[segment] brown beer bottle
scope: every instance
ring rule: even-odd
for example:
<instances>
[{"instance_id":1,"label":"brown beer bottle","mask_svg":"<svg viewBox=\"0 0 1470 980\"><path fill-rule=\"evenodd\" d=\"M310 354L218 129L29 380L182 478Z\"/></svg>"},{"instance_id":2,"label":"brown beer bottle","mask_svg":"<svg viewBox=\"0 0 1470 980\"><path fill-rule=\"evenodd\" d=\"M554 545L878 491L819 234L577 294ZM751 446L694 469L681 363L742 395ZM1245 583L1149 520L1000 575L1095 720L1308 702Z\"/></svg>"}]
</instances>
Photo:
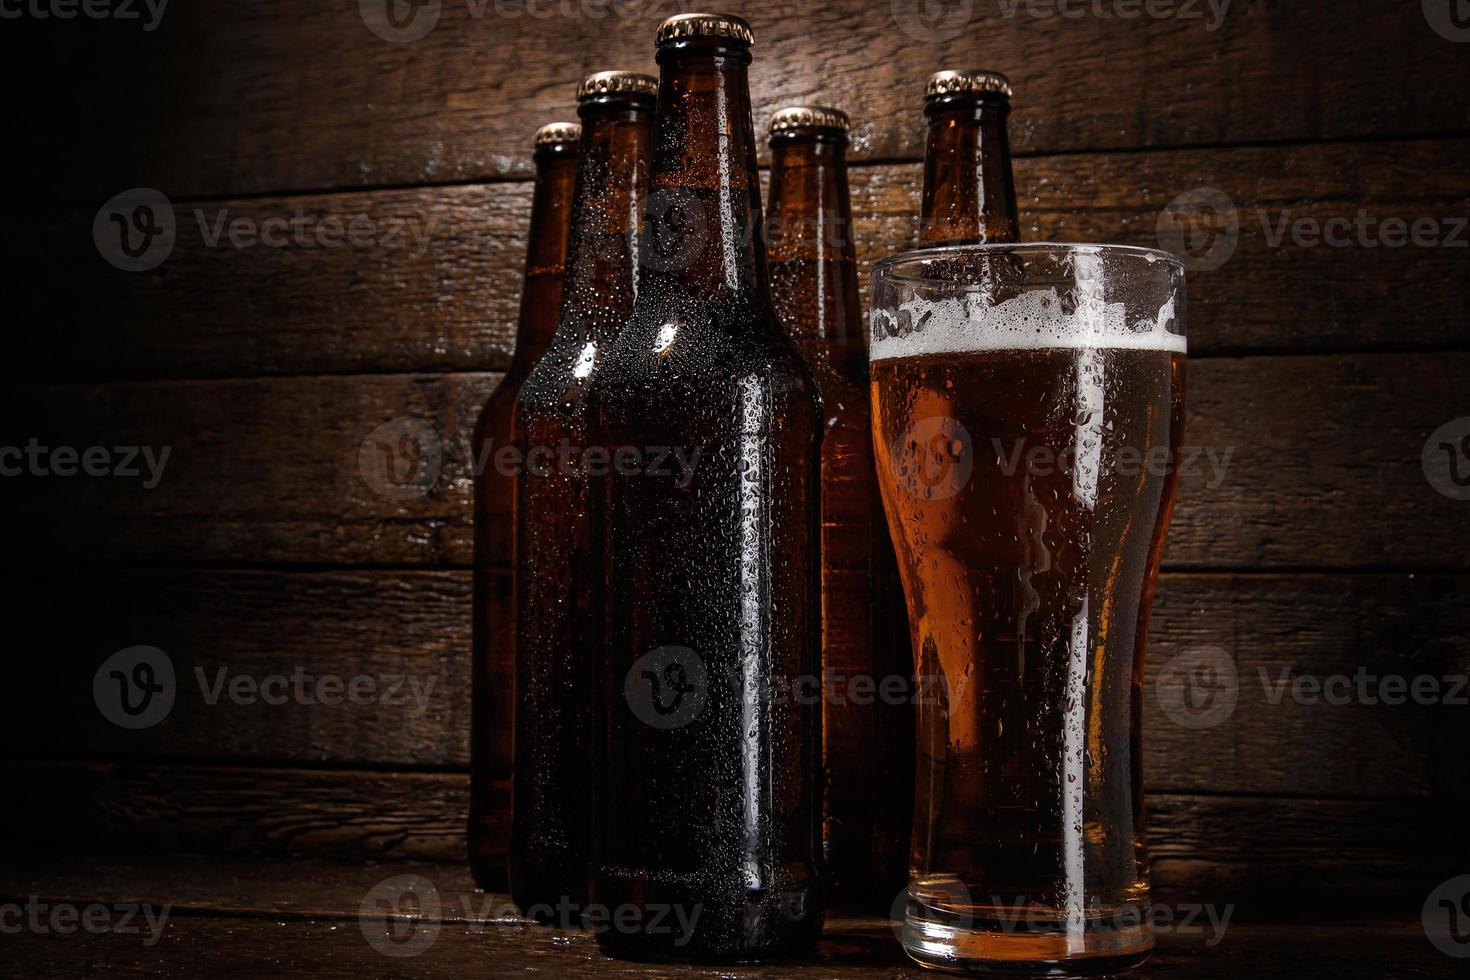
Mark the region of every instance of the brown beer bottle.
<instances>
[{"instance_id":1,"label":"brown beer bottle","mask_svg":"<svg viewBox=\"0 0 1470 980\"><path fill-rule=\"evenodd\" d=\"M825 414L820 481L822 658L826 692L823 711L825 776L824 843L834 894L868 903L881 901L884 911L907 879L913 760L912 659L905 606L875 477L868 400L868 361L860 307L854 235L846 168L848 117L838 109L795 106L775 113L769 127L772 158L768 235L774 307L787 333L796 341L817 381Z\"/></svg>"},{"instance_id":2,"label":"brown beer bottle","mask_svg":"<svg viewBox=\"0 0 1470 980\"><path fill-rule=\"evenodd\" d=\"M545 351L556 328L562 290L580 127L577 123L551 123L536 133L534 158L536 171L524 282L514 354L508 371L489 399L476 424L473 439L475 474L471 772L469 831L470 866L477 885L487 889L503 889L506 846L504 784L511 772L514 644L513 565L514 491L513 470L496 464L497 454L512 447L512 411L523 382Z\"/></svg>"},{"instance_id":3,"label":"brown beer bottle","mask_svg":"<svg viewBox=\"0 0 1470 980\"><path fill-rule=\"evenodd\" d=\"M523 915L567 927L578 926L587 891L593 664L602 652L593 601L600 571L589 514L589 469L598 465L589 429L587 394L609 345L631 312L636 290L637 219L646 194L657 80L645 74L600 72L585 79L578 91L582 136L560 321L549 347L522 387L515 409L514 438L523 460L516 482L516 694L512 829L508 864L510 893Z\"/></svg>"},{"instance_id":4,"label":"brown beer bottle","mask_svg":"<svg viewBox=\"0 0 1470 980\"><path fill-rule=\"evenodd\" d=\"M1006 77L996 71L974 70L936 72L927 82L925 114L928 126L920 232L921 242L928 246L1015 242L1019 240L1019 222L1007 127L1012 89Z\"/></svg>"},{"instance_id":5,"label":"brown beer bottle","mask_svg":"<svg viewBox=\"0 0 1470 980\"><path fill-rule=\"evenodd\" d=\"M687 14L664 21L657 33L661 76L651 184L640 256L640 285L634 312L612 348L594 393L602 439L626 459L607 476L604 498L605 652L598 723L598 789L592 867L592 906L608 916L588 921L604 951L637 958L748 960L784 955L812 945L824 918L820 842L820 731L818 459L822 420L814 380L771 308L748 77L752 34L745 20L727 15Z\"/></svg>"}]
</instances>

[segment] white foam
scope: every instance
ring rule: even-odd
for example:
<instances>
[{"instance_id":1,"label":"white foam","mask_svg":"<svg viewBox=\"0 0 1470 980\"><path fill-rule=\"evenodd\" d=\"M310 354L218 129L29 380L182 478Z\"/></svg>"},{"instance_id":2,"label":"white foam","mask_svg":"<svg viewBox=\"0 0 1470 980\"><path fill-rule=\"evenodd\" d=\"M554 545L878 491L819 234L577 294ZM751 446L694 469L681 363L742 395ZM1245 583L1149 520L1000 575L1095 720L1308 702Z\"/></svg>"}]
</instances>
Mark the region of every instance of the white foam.
<instances>
[{"instance_id":1,"label":"white foam","mask_svg":"<svg viewBox=\"0 0 1470 980\"><path fill-rule=\"evenodd\" d=\"M1145 317L1129 325L1123 303L1103 303L1100 298L1082 293L1071 310L1065 309L1055 289L1029 291L997 305L983 305L972 299L959 298L934 301L912 298L896 312L873 310L870 360L877 361L919 356L1006 350L1104 348L1186 353L1186 337L1168 330L1176 321L1175 302L1172 295L1152 318Z\"/></svg>"}]
</instances>

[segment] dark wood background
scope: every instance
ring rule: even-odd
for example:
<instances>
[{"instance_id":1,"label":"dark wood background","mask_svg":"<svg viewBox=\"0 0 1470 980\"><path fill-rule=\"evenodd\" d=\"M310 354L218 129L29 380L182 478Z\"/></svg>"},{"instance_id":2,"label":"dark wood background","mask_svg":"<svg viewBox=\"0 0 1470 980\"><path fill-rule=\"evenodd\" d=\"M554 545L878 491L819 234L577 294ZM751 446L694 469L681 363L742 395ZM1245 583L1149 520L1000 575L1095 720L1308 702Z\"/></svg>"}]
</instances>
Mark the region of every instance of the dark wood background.
<instances>
[{"instance_id":1,"label":"dark wood background","mask_svg":"<svg viewBox=\"0 0 1470 980\"><path fill-rule=\"evenodd\" d=\"M0 480L9 652L2 836L13 856L174 854L457 862L462 859L469 713L470 425L511 355L529 204L530 135L542 122L572 117L574 83L592 69L652 67L652 27L674 4L562 5L484 7L444 0L438 25L419 41L391 44L367 29L356 2L171 4L154 31L123 20L7 20L0 237L8 325L0 444L171 446L163 481L20 476ZM1470 504L1436 492L1420 464L1428 434L1469 413L1470 43L1441 36L1421 0L1231 2L1219 23L1203 2L1174 17L1043 17L1054 5L976 0L964 30L929 43L898 28L912 2L727 3L754 23L758 44L752 82L758 118L797 101L841 105L855 118L852 182L863 266L912 240L920 179L922 79L937 68L984 64L1009 72L1017 89L1011 127L1026 238L1153 244L1170 201L1211 187L1234 205L1239 241L1223 265L1191 273L1189 445L1233 453L1224 478L1185 476L1157 601L1146 700L1146 770L1156 882L1235 900L1264 918L1295 902L1328 916L1370 899L1416 910L1435 883L1470 870L1463 809L1470 800L1470 709L1458 705L1306 704L1269 698L1259 674L1462 676L1470 669ZM434 688L423 713L406 706L206 704L193 675L406 674ZM226 217L409 220L433 229L426 247L210 246L201 230ZM162 725L133 733L108 724L92 701L91 676L112 652L140 643L164 649L181 679L176 705ZM104 200L143 185L171 199L179 232L171 257L151 272L121 272L100 255L91 227ZM444 440L443 470L427 495L399 501L376 494L358 470L359 447L376 426L405 416L425 420ZM1224 649L1239 669L1239 705L1218 728L1187 729L1161 711L1154 678L1171 657L1203 646ZM1313 245L1273 237L1282 220L1356 218L1433 219L1459 246Z\"/></svg>"}]
</instances>

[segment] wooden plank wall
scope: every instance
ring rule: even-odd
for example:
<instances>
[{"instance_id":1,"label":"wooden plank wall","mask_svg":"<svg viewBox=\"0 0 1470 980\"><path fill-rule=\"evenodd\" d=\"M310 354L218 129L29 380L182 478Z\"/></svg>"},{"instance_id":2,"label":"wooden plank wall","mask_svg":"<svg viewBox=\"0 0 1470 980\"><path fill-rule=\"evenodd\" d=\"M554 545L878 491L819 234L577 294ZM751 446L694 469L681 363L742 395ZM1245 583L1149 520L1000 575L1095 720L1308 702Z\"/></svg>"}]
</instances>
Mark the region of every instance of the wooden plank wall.
<instances>
[{"instance_id":1,"label":"wooden plank wall","mask_svg":"<svg viewBox=\"0 0 1470 980\"><path fill-rule=\"evenodd\" d=\"M461 855L469 710L470 423L510 357L529 199L529 134L544 121L570 117L575 80L595 68L651 66L651 28L675 3L445 3L422 39L390 42L368 29L359 5L203 2L168 7L154 29L116 19L8 20L5 50L52 59L68 76L7 113L0 204L0 260L11 275L0 445L169 447L164 476L0 478L11 683L3 702L17 724L0 757L12 798L0 826L78 851L180 851L457 861ZM1132 17L1126 0L1063 17L1051 0L934 4L926 21L907 0L739 3L758 35L752 86L759 116L799 100L840 104L855 116L853 188L863 266L912 240L919 180L921 80L935 68L979 63L1007 70L1017 85L1012 132L1027 237L1179 245L1192 250L1189 443L1227 465L1186 473L1153 622L1145 717L1156 877L1163 885L1276 897L1368 878L1415 909L1430 884L1470 868L1459 812L1470 796L1464 756L1470 713L1454 680L1470 670L1470 506L1426 477L1426 439L1470 410L1469 250L1470 35L1420 1L1174 3ZM157 728L126 732L100 717L90 679L107 655L140 643L165 650L181 682L175 709ZM196 677L402 675L425 696L393 704L209 704ZM172 202L177 241L156 270L128 273L107 262L92 233L100 204L137 185L157 189ZM439 478L423 496L385 497L363 480L358 450L378 425L420 418L443 445ZM1282 676L1439 678L1438 703L1327 702L1278 694ZM1206 655L1238 677L1237 706L1213 728L1181 723L1169 695L1180 666ZM214 234L237 220L371 226L365 245L269 245ZM0 71L15 93L35 81L7 56ZM1313 241L1334 218L1347 237Z\"/></svg>"}]
</instances>

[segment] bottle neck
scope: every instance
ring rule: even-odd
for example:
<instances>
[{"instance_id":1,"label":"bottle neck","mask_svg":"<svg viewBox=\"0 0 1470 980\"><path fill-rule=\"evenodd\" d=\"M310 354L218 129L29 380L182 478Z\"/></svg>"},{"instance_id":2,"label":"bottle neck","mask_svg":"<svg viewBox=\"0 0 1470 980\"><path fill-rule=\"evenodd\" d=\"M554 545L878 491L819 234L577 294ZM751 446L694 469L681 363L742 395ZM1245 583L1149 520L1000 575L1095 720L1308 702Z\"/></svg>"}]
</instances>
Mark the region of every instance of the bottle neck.
<instances>
[{"instance_id":1,"label":"bottle neck","mask_svg":"<svg viewBox=\"0 0 1470 980\"><path fill-rule=\"evenodd\" d=\"M1010 104L1003 96L956 97L932 103L925 109L929 120L920 237L926 245L976 244L990 242L1014 242L1019 240L1019 223L1006 123Z\"/></svg>"},{"instance_id":2,"label":"bottle neck","mask_svg":"<svg viewBox=\"0 0 1470 980\"><path fill-rule=\"evenodd\" d=\"M512 371L527 372L547 347L556 329L564 278L576 174L577 153L569 150L542 150L535 155L536 170L524 281Z\"/></svg>"},{"instance_id":3,"label":"bottle neck","mask_svg":"<svg viewBox=\"0 0 1470 980\"><path fill-rule=\"evenodd\" d=\"M835 132L825 132L775 136L771 143L772 160L768 246L773 278L782 284L782 291L800 299L802 310L784 310L780 301L776 304L788 333L796 340L856 341L862 337L857 292L855 245L846 164L846 138Z\"/></svg>"},{"instance_id":4,"label":"bottle neck","mask_svg":"<svg viewBox=\"0 0 1470 980\"><path fill-rule=\"evenodd\" d=\"M736 46L704 39L666 46L659 51L661 78L653 161L640 264L649 282L663 281L679 291L717 301L745 294L769 303L769 292L754 131L748 80L749 51Z\"/></svg>"},{"instance_id":5,"label":"bottle neck","mask_svg":"<svg viewBox=\"0 0 1470 980\"><path fill-rule=\"evenodd\" d=\"M652 102L645 98L613 96L585 102L579 110L584 130L578 163L559 330L583 337L590 331L611 331L613 321L623 319L630 313L637 290L636 256L639 242L638 217L646 195L654 117Z\"/></svg>"}]
</instances>

